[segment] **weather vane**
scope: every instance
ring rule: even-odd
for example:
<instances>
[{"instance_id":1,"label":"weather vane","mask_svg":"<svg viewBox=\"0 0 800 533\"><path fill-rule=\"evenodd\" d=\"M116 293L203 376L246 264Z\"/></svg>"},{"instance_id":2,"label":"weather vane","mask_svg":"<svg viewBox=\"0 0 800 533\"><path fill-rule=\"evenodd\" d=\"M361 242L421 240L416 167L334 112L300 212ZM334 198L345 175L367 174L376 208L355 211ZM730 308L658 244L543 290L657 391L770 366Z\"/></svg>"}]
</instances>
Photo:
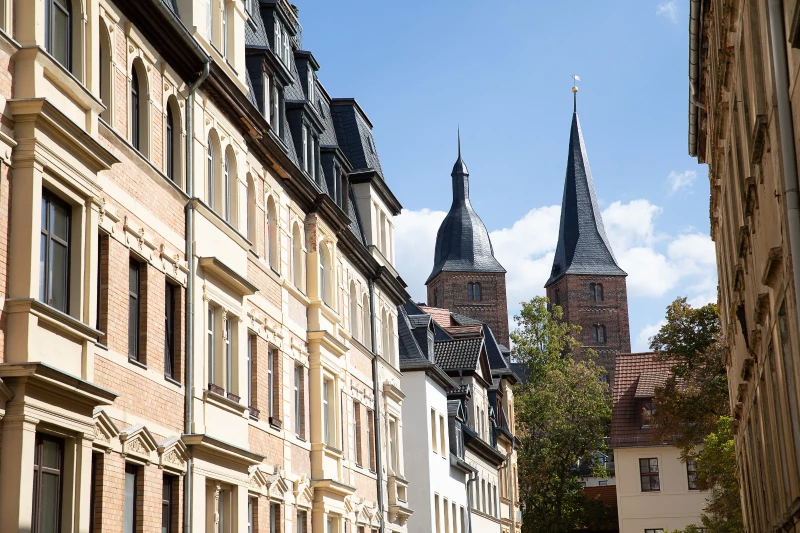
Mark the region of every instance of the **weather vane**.
<instances>
[{"instance_id":1,"label":"weather vane","mask_svg":"<svg viewBox=\"0 0 800 533\"><path fill-rule=\"evenodd\" d=\"M574 101L574 112L576 112L577 108L577 96L576 96L578 91L577 82L579 82L580 78L577 74L573 74L572 76L573 80L573 85L572 89Z\"/></svg>"}]
</instances>

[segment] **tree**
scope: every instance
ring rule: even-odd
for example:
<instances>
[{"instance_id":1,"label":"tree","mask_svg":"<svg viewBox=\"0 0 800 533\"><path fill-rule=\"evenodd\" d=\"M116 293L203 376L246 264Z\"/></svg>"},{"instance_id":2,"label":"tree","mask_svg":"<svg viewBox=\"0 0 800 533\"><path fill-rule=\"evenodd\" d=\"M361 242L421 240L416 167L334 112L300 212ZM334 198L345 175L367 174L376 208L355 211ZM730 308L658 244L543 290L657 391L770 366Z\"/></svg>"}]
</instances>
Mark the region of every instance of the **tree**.
<instances>
[{"instance_id":1,"label":"tree","mask_svg":"<svg viewBox=\"0 0 800 533\"><path fill-rule=\"evenodd\" d=\"M572 531L581 526L587 501L573 472L575 465L593 461L595 451L601 450L610 428L611 408L607 385L600 380L604 371L595 361L596 355L588 349L577 362L571 355L580 345L574 337L581 329L562 322L562 309L556 305L549 309L547 298L537 297L523 304L521 312L515 319L518 327L511 335L517 360L526 364L529 373L527 383L518 386L515 395L518 434L522 443L518 453L520 496L524 508L523 527L526 532L562 533Z\"/></svg>"},{"instance_id":2,"label":"tree","mask_svg":"<svg viewBox=\"0 0 800 533\"><path fill-rule=\"evenodd\" d=\"M736 471L736 461L729 402L727 377L722 355L721 324L716 306L712 304L693 309L684 298L678 298L668 306L665 325L651 340L651 347L659 360L669 362L673 375L664 386L656 389L655 403L656 407L652 420L659 440L671 442L680 449L682 460L696 459L698 488L711 491L701 522L709 533L738 533L743 531L741 504ZM699 530L691 525L683 533L693 533Z\"/></svg>"}]
</instances>

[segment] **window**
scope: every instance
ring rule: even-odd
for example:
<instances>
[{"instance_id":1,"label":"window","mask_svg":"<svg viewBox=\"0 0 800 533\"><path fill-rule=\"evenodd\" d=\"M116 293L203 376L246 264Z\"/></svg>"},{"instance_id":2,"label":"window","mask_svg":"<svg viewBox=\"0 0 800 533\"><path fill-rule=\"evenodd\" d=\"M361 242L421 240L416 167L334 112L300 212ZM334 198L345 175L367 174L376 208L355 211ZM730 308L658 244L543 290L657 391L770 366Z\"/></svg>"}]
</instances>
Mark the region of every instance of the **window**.
<instances>
[{"instance_id":1,"label":"window","mask_svg":"<svg viewBox=\"0 0 800 533\"><path fill-rule=\"evenodd\" d=\"M166 125L166 142L165 165L165 169L167 177L174 182L176 177L175 168L175 146L174 137L175 133L174 126L174 121L172 109L172 104L167 104Z\"/></svg>"},{"instance_id":2,"label":"window","mask_svg":"<svg viewBox=\"0 0 800 533\"><path fill-rule=\"evenodd\" d=\"M47 190L42 190L41 217L42 225L40 243L40 268L39 275L40 300L64 313L69 313L70 245L71 219L71 207Z\"/></svg>"},{"instance_id":3,"label":"window","mask_svg":"<svg viewBox=\"0 0 800 533\"><path fill-rule=\"evenodd\" d=\"M660 491L660 486L658 460L657 458L643 458L639 460L641 488L642 492Z\"/></svg>"},{"instance_id":4,"label":"window","mask_svg":"<svg viewBox=\"0 0 800 533\"><path fill-rule=\"evenodd\" d=\"M271 113L271 101L270 103L271 92L270 77L265 71L262 75L262 114L269 124L273 124Z\"/></svg>"},{"instance_id":5,"label":"window","mask_svg":"<svg viewBox=\"0 0 800 533\"><path fill-rule=\"evenodd\" d=\"M270 419L279 419L280 379L281 368L280 359L280 354L279 350L275 348L271 348L268 353L268 368L269 410L269 415Z\"/></svg>"},{"instance_id":6,"label":"window","mask_svg":"<svg viewBox=\"0 0 800 533\"><path fill-rule=\"evenodd\" d=\"M599 283L595 285L595 301L600 302L604 301L603 286L603 285Z\"/></svg>"},{"instance_id":7,"label":"window","mask_svg":"<svg viewBox=\"0 0 800 533\"><path fill-rule=\"evenodd\" d=\"M438 494L434 494L434 502L435 524L435 529L436 533L441 533L441 529L440 506L440 498Z\"/></svg>"},{"instance_id":8,"label":"window","mask_svg":"<svg viewBox=\"0 0 800 533\"><path fill-rule=\"evenodd\" d=\"M249 409L251 407L251 414L253 413L252 408L254 407L253 382L253 355L256 351L257 336L252 334L248 334L247 351L247 358L246 365L247 377L246 381L247 385L246 392L246 403Z\"/></svg>"},{"instance_id":9,"label":"window","mask_svg":"<svg viewBox=\"0 0 800 533\"><path fill-rule=\"evenodd\" d=\"M452 506L452 519L453 533L458 533L457 510L457 505L453 501Z\"/></svg>"},{"instance_id":10,"label":"window","mask_svg":"<svg viewBox=\"0 0 800 533\"><path fill-rule=\"evenodd\" d=\"M295 409L294 416L294 423L296 436L300 438L304 437L304 426L303 421L304 415L303 404L304 406L303 383L303 367L297 364L294 369L294 405Z\"/></svg>"},{"instance_id":11,"label":"window","mask_svg":"<svg viewBox=\"0 0 800 533\"><path fill-rule=\"evenodd\" d=\"M308 101L313 105L315 98L315 85L314 74L310 67L309 69L308 67L307 74L308 97Z\"/></svg>"},{"instance_id":12,"label":"window","mask_svg":"<svg viewBox=\"0 0 800 533\"><path fill-rule=\"evenodd\" d=\"M324 251L323 246L320 246L319 251L319 293L320 299L327 303L328 298L327 297L326 274L325 270L326 264Z\"/></svg>"},{"instance_id":13,"label":"window","mask_svg":"<svg viewBox=\"0 0 800 533\"><path fill-rule=\"evenodd\" d=\"M645 533L664 533L664 530L660 528L656 529L644 529Z\"/></svg>"},{"instance_id":14,"label":"window","mask_svg":"<svg viewBox=\"0 0 800 533\"><path fill-rule=\"evenodd\" d=\"M390 417L389 422L388 448L389 456L389 466L391 471L396 474L399 473L399 458L398 425L396 419Z\"/></svg>"},{"instance_id":15,"label":"window","mask_svg":"<svg viewBox=\"0 0 800 533\"><path fill-rule=\"evenodd\" d=\"M278 250L279 243L278 236L278 222L275 201L271 195L267 201L267 232L266 230L268 262L271 268L277 273L280 268L280 264Z\"/></svg>"},{"instance_id":16,"label":"window","mask_svg":"<svg viewBox=\"0 0 800 533\"><path fill-rule=\"evenodd\" d=\"M293 279L293 283L298 290L305 291L305 285L303 277L304 270L303 259L302 238L299 225L296 222L293 227L293 252L292 257Z\"/></svg>"},{"instance_id":17,"label":"window","mask_svg":"<svg viewBox=\"0 0 800 533\"><path fill-rule=\"evenodd\" d=\"M360 403L357 401L353 401L353 421L354 427L353 454L355 463L360 466L362 464L361 447L361 422Z\"/></svg>"},{"instance_id":18,"label":"window","mask_svg":"<svg viewBox=\"0 0 800 533\"><path fill-rule=\"evenodd\" d=\"M644 428L649 427L651 419L654 413L655 409L655 403L653 398L642 400L641 417L641 426Z\"/></svg>"},{"instance_id":19,"label":"window","mask_svg":"<svg viewBox=\"0 0 800 533\"><path fill-rule=\"evenodd\" d=\"M323 437L325 444L332 446L334 438L333 440L334 425L332 420L333 409L331 393L332 392L333 384L331 380L324 379L323 382L323 393L322 397L323 405Z\"/></svg>"},{"instance_id":20,"label":"window","mask_svg":"<svg viewBox=\"0 0 800 533\"><path fill-rule=\"evenodd\" d=\"M556 288L554 292L554 301L555 305L560 305L560 289Z\"/></svg>"},{"instance_id":21,"label":"window","mask_svg":"<svg viewBox=\"0 0 800 533\"><path fill-rule=\"evenodd\" d=\"M71 26L71 4L70 0L46 0L46 19L47 23L45 39L47 52L63 66L68 70L71 70L72 33Z\"/></svg>"},{"instance_id":22,"label":"window","mask_svg":"<svg viewBox=\"0 0 800 533\"><path fill-rule=\"evenodd\" d=\"M365 293L362 298L362 330L363 334L362 336L363 344L372 350L371 341L372 335L370 317L370 309L368 295Z\"/></svg>"},{"instance_id":23,"label":"window","mask_svg":"<svg viewBox=\"0 0 800 533\"><path fill-rule=\"evenodd\" d=\"M230 160L227 153L224 160L223 176L224 180L223 188L224 186L224 217L227 223L231 223L231 177L230 175L231 171Z\"/></svg>"},{"instance_id":24,"label":"window","mask_svg":"<svg viewBox=\"0 0 800 533\"><path fill-rule=\"evenodd\" d=\"M100 99L106 109L101 112L101 118L111 124L111 113L112 105L111 101L112 89L112 74L111 45L110 36L106 24L101 21L99 25L99 79Z\"/></svg>"},{"instance_id":25,"label":"window","mask_svg":"<svg viewBox=\"0 0 800 533\"><path fill-rule=\"evenodd\" d=\"M375 446L374 433L375 428L374 411L370 409L367 409L367 437L369 456L369 469L374 472L376 468L375 461Z\"/></svg>"},{"instance_id":26,"label":"window","mask_svg":"<svg viewBox=\"0 0 800 533\"><path fill-rule=\"evenodd\" d=\"M593 328L593 334L592 338L593 342L603 344L607 342L606 337L606 327L603 325L594 325Z\"/></svg>"},{"instance_id":27,"label":"window","mask_svg":"<svg viewBox=\"0 0 800 533\"><path fill-rule=\"evenodd\" d=\"M140 295L141 283L141 264L133 258L129 258L129 306L128 329L128 353L129 359L136 361L140 361L140 316L141 312L140 305L141 300Z\"/></svg>"},{"instance_id":28,"label":"window","mask_svg":"<svg viewBox=\"0 0 800 533\"><path fill-rule=\"evenodd\" d=\"M436 411L433 409L431 409L430 416L431 438L431 442L432 450L437 453L437 438L436 415Z\"/></svg>"},{"instance_id":29,"label":"window","mask_svg":"<svg viewBox=\"0 0 800 533\"><path fill-rule=\"evenodd\" d=\"M443 458L447 456L446 452L445 427L445 420L443 415L439 415L439 426L440 440L439 444L440 448L440 452Z\"/></svg>"},{"instance_id":30,"label":"window","mask_svg":"<svg viewBox=\"0 0 800 533\"><path fill-rule=\"evenodd\" d=\"M598 486L606 486L608 485L608 481L606 480L599 480L598 484L600 485Z\"/></svg>"},{"instance_id":31,"label":"window","mask_svg":"<svg viewBox=\"0 0 800 533\"><path fill-rule=\"evenodd\" d=\"M226 60L228 56L228 36L229 14L229 6L225 3L222 10L222 55Z\"/></svg>"},{"instance_id":32,"label":"window","mask_svg":"<svg viewBox=\"0 0 800 533\"><path fill-rule=\"evenodd\" d=\"M225 390L231 393L233 388L232 371L232 339L233 331L232 320L227 315L223 315L224 329L225 362Z\"/></svg>"},{"instance_id":33,"label":"window","mask_svg":"<svg viewBox=\"0 0 800 533\"><path fill-rule=\"evenodd\" d=\"M123 533L135 533L137 530L137 520L138 508L137 501L138 469L136 465L130 464L126 464L125 468L123 514Z\"/></svg>"},{"instance_id":34,"label":"window","mask_svg":"<svg viewBox=\"0 0 800 533\"><path fill-rule=\"evenodd\" d=\"M434 288L433 293L433 306L435 307L439 307L439 301L438 292L438 288Z\"/></svg>"},{"instance_id":35,"label":"window","mask_svg":"<svg viewBox=\"0 0 800 533\"><path fill-rule=\"evenodd\" d=\"M177 337L175 329L176 325L176 311L179 305L176 305L176 298L180 290L168 281L165 286L165 341L164 364L164 370L165 376L175 380L175 369L176 357L179 347L177 344Z\"/></svg>"},{"instance_id":36,"label":"window","mask_svg":"<svg viewBox=\"0 0 800 533\"><path fill-rule=\"evenodd\" d=\"M468 285L468 301L481 301L481 287L480 283L474 283L470 282Z\"/></svg>"},{"instance_id":37,"label":"window","mask_svg":"<svg viewBox=\"0 0 800 533\"><path fill-rule=\"evenodd\" d=\"M358 307L356 286L354 281L351 281L349 287L350 334L354 338L359 338L358 324L359 320L359 314Z\"/></svg>"},{"instance_id":38,"label":"window","mask_svg":"<svg viewBox=\"0 0 800 533\"><path fill-rule=\"evenodd\" d=\"M61 514L63 462L63 451L64 445L61 439L37 433L35 440L33 496L32 533L56 533L60 532Z\"/></svg>"},{"instance_id":39,"label":"window","mask_svg":"<svg viewBox=\"0 0 800 533\"><path fill-rule=\"evenodd\" d=\"M257 498L249 497L248 500L248 508L247 510L248 514L247 529L247 533L255 533L255 524L254 520L255 518L255 514L254 510L257 504Z\"/></svg>"},{"instance_id":40,"label":"window","mask_svg":"<svg viewBox=\"0 0 800 533\"><path fill-rule=\"evenodd\" d=\"M131 88L130 92L131 96L131 143L135 149L141 150L141 114L140 97L141 88L136 66L133 65L131 75Z\"/></svg>"},{"instance_id":41,"label":"window","mask_svg":"<svg viewBox=\"0 0 800 533\"><path fill-rule=\"evenodd\" d=\"M309 153L308 131L307 127L303 124L301 134L302 144L303 170L307 173L309 173Z\"/></svg>"},{"instance_id":42,"label":"window","mask_svg":"<svg viewBox=\"0 0 800 533\"><path fill-rule=\"evenodd\" d=\"M207 196L208 206L213 210L215 207L215 193L216 155L213 142L212 143L212 138L209 134L207 141Z\"/></svg>"},{"instance_id":43,"label":"window","mask_svg":"<svg viewBox=\"0 0 800 533\"><path fill-rule=\"evenodd\" d=\"M270 521L269 519L270 526L269 533L279 533L281 528L280 527L280 505L275 503L270 503Z\"/></svg>"},{"instance_id":44,"label":"window","mask_svg":"<svg viewBox=\"0 0 800 533\"><path fill-rule=\"evenodd\" d=\"M283 104L282 93L275 83L272 92L272 99L271 122L273 130L278 137L282 139L284 130L283 117Z\"/></svg>"},{"instance_id":45,"label":"window","mask_svg":"<svg viewBox=\"0 0 800 533\"><path fill-rule=\"evenodd\" d=\"M688 486L689 490L698 490L697 479L697 467L696 460L693 458L687 460L686 464L687 470L687 474Z\"/></svg>"},{"instance_id":46,"label":"window","mask_svg":"<svg viewBox=\"0 0 800 533\"><path fill-rule=\"evenodd\" d=\"M306 511L297 511L297 526L296 533L306 533L306 529L307 517Z\"/></svg>"},{"instance_id":47,"label":"window","mask_svg":"<svg viewBox=\"0 0 800 533\"><path fill-rule=\"evenodd\" d=\"M208 362L208 371L209 389L211 389L211 384L213 384L215 380L215 309L209 305L207 315L207 340Z\"/></svg>"},{"instance_id":48,"label":"window","mask_svg":"<svg viewBox=\"0 0 800 533\"><path fill-rule=\"evenodd\" d=\"M463 506L460 506L460 521L461 525L460 529L462 533L466 533L466 511Z\"/></svg>"},{"instance_id":49,"label":"window","mask_svg":"<svg viewBox=\"0 0 800 533\"><path fill-rule=\"evenodd\" d=\"M444 533L450 533L449 520L449 512L448 514L449 506L449 501L447 498L443 498L443 504L444 526Z\"/></svg>"},{"instance_id":50,"label":"window","mask_svg":"<svg viewBox=\"0 0 800 533\"><path fill-rule=\"evenodd\" d=\"M162 508L161 529L161 533L173 533L173 503L172 499L173 491L173 485L175 480L172 476L164 475L162 482Z\"/></svg>"}]
</instances>

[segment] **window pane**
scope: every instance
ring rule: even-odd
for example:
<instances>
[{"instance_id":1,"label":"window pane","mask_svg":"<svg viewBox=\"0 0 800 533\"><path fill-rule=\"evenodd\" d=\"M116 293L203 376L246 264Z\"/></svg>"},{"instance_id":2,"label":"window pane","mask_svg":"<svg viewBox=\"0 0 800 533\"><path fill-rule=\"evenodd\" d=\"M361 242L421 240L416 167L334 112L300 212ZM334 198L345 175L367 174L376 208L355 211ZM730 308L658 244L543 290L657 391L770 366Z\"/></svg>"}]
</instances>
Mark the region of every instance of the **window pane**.
<instances>
[{"instance_id":1,"label":"window pane","mask_svg":"<svg viewBox=\"0 0 800 533\"><path fill-rule=\"evenodd\" d=\"M41 465L46 468L58 469L59 467L60 454L61 452L59 443L52 440L43 440L42 445L42 461Z\"/></svg>"},{"instance_id":2,"label":"window pane","mask_svg":"<svg viewBox=\"0 0 800 533\"><path fill-rule=\"evenodd\" d=\"M59 493L59 476L56 475L43 473L41 480L41 487L39 513L39 533L57 533L58 529ZM46 446L49 441L45 441ZM58 445L54 443L50 443L56 446Z\"/></svg>"},{"instance_id":3,"label":"window pane","mask_svg":"<svg viewBox=\"0 0 800 533\"><path fill-rule=\"evenodd\" d=\"M136 468L131 465L127 465L125 475L124 498L124 512L123 533L134 533L135 517L136 505L135 507L136 489Z\"/></svg>"},{"instance_id":4,"label":"window pane","mask_svg":"<svg viewBox=\"0 0 800 533\"><path fill-rule=\"evenodd\" d=\"M45 266L46 262L47 238L43 233L40 237L40 253L39 276L39 299L43 302L47 302L46 285L46 270Z\"/></svg>"},{"instance_id":5,"label":"window pane","mask_svg":"<svg viewBox=\"0 0 800 533\"><path fill-rule=\"evenodd\" d=\"M53 9L53 23L52 48L51 53L56 60L64 66L68 68L68 51L69 19L68 14L55 5Z\"/></svg>"},{"instance_id":6,"label":"window pane","mask_svg":"<svg viewBox=\"0 0 800 533\"><path fill-rule=\"evenodd\" d=\"M61 239L66 242L68 240L69 224L69 206L54 202L53 204L52 219L51 221L53 228L52 227L53 235Z\"/></svg>"},{"instance_id":7,"label":"window pane","mask_svg":"<svg viewBox=\"0 0 800 533\"><path fill-rule=\"evenodd\" d=\"M67 312L67 280L68 258L68 251L66 247L51 240L51 245L52 269L50 273L51 293L52 300L51 305L62 312Z\"/></svg>"}]
</instances>

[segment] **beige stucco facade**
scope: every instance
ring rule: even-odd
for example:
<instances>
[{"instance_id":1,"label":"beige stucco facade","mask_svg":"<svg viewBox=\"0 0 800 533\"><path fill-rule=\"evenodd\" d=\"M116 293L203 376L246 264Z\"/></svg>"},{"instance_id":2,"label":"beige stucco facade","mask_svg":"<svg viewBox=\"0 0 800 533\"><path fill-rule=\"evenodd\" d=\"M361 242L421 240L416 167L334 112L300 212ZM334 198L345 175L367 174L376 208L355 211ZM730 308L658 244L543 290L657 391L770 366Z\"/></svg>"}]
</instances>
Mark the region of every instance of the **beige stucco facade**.
<instances>
[{"instance_id":1,"label":"beige stucco facade","mask_svg":"<svg viewBox=\"0 0 800 533\"><path fill-rule=\"evenodd\" d=\"M666 532L680 530L691 524L700 525L700 520L706 501L707 493L696 490L690 490L686 464L681 461L679 450L671 446L649 446L651 447L618 448L614 450L616 469L617 498L620 533L641 533L647 530L662 530ZM659 469L660 489L648 492L642 490L639 463L640 459L657 459Z\"/></svg>"},{"instance_id":2,"label":"beige stucco facade","mask_svg":"<svg viewBox=\"0 0 800 533\"><path fill-rule=\"evenodd\" d=\"M0 27L0 489L0 532L121 533L131 500L136 531L182 531L187 523L195 533L268 532L273 522L280 532L405 531L409 514L403 461L400 374L398 369L396 307L408 297L394 267L393 218L400 207L380 175L350 184L363 226L363 239L354 236L347 201L324 193L288 155L289 136L277 137L269 113L251 101L244 31L260 2L177 0L178 14L159 1L67 0L4 1ZM69 11L66 53L61 55L51 17L60 6ZM349 106L363 123L370 123L356 103L333 102L320 84L311 103ZM293 9L283 0L270 6L290 23L297 23ZM58 475L60 491L41 496L41 480ZM277 76L275 58L265 52L264 77ZM56 466L44 463L55 449ZM208 77L200 77L208 59ZM291 52L302 54L295 40Z\"/></svg>"}]
</instances>

